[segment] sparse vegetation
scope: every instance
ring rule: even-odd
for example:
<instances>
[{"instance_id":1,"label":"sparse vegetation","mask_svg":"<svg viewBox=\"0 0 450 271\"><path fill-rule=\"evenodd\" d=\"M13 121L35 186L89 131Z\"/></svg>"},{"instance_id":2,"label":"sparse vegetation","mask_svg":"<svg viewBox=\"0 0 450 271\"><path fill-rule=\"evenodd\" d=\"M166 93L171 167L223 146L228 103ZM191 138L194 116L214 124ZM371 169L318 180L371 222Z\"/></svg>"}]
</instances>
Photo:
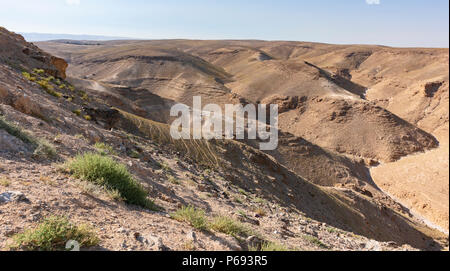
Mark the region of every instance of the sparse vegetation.
<instances>
[{"instance_id":1,"label":"sparse vegetation","mask_svg":"<svg viewBox=\"0 0 450 271\"><path fill-rule=\"evenodd\" d=\"M245 196L248 196L248 191L247 193L244 189L240 188L239 187L238 192Z\"/></svg>"},{"instance_id":2,"label":"sparse vegetation","mask_svg":"<svg viewBox=\"0 0 450 271\"><path fill-rule=\"evenodd\" d=\"M262 204L267 204L267 201L265 199L257 197L254 197L253 200L255 203Z\"/></svg>"},{"instance_id":3,"label":"sparse vegetation","mask_svg":"<svg viewBox=\"0 0 450 271\"><path fill-rule=\"evenodd\" d=\"M54 147L50 143L43 139L39 139L38 141L37 139L37 146L34 151L34 156L39 157L55 158L57 155L57 153Z\"/></svg>"},{"instance_id":4,"label":"sparse vegetation","mask_svg":"<svg viewBox=\"0 0 450 271\"><path fill-rule=\"evenodd\" d=\"M233 201L240 204L243 204L243 200L239 197L237 196L233 196Z\"/></svg>"},{"instance_id":5,"label":"sparse vegetation","mask_svg":"<svg viewBox=\"0 0 450 271\"><path fill-rule=\"evenodd\" d=\"M179 180L172 176L169 176L168 179L169 182L176 185L180 185L181 183Z\"/></svg>"},{"instance_id":6,"label":"sparse vegetation","mask_svg":"<svg viewBox=\"0 0 450 271\"><path fill-rule=\"evenodd\" d=\"M200 165L211 167L216 167L220 164L219 151L216 145L211 142L213 141L203 140L176 140L171 137L169 125L156 122L131 114L116 108L122 114L124 118L128 120L128 125L130 126L130 130L137 130L145 135L157 144L169 146L171 147L185 156L194 160Z\"/></svg>"},{"instance_id":7,"label":"sparse vegetation","mask_svg":"<svg viewBox=\"0 0 450 271\"><path fill-rule=\"evenodd\" d=\"M48 176L41 175L39 178L39 181L43 182L44 184L52 186L56 186L57 183L52 179Z\"/></svg>"},{"instance_id":8,"label":"sparse vegetation","mask_svg":"<svg viewBox=\"0 0 450 271\"><path fill-rule=\"evenodd\" d=\"M190 241L187 241L183 244L182 249L186 251L191 251L195 250L195 246L194 242L189 240Z\"/></svg>"},{"instance_id":9,"label":"sparse vegetation","mask_svg":"<svg viewBox=\"0 0 450 271\"><path fill-rule=\"evenodd\" d=\"M147 197L147 193L143 187L135 180L124 165L120 164L109 157L96 153L84 153L86 154L79 155L67 163L68 168L74 176L86 181L92 182L98 185L103 186L110 190L116 190L120 193L120 197L124 199L127 203L139 205L151 209L155 209L154 205Z\"/></svg>"},{"instance_id":10,"label":"sparse vegetation","mask_svg":"<svg viewBox=\"0 0 450 271\"><path fill-rule=\"evenodd\" d=\"M251 234L251 231L246 226L241 223L236 221L229 217L223 216L218 216L213 219L213 220L210 225L211 228L216 231L220 232L237 237L238 236L247 236Z\"/></svg>"},{"instance_id":11,"label":"sparse vegetation","mask_svg":"<svg viewBox=\"0 0 450 271\"><path fill-rule=\"evenodd\" d=\"M36 77L31 75L30 73L24 71L23 73L22 71L22 75L28 80L34 82L36 81Z\"/></svg>"},{"instance_id":12,"label":"sparse vegetation","mask_svg":"<svg viewBox=\"0 0 450 271\"><path fill-rule=\"evenodd\" d=\"M328 227L326 228L327 232L331 233L335 233L340 232L336 229L331 227Z\"/></svg>"},{"instance_id":13,"label":"sparse vegetation","mask_svg":"<svg viewBox=\"0 0 450 271\"><path fill-rule=\"evenodd\" d=\"M93 195L91 196L98 197L104 197L117 201L123 201L123 199L121 196L119 191L115 189L107 189L106 187L100 186L88 181L80 180L76 180L78 181L75 181L76 186L80 189L86 194Z\"/></svg>"},{"instance_id":14,"label":"sparse vegetation","mask_svg":"<svg viewBox=\"0 0 450 271\"><path fill-rule=\"evenodd\" d=\"M246 215L245 211L241 210L238 210L237 213L238 214L243 217L246 218L247 218L247 213Z\"/></svg>"},{"instance_id":15,"label":"sparse vegetation","mask_svg":"<svg viewBox=\"0 0 450 271\"><path fill-rule=\"evenodd\" d=\"M313 244L319 247L324 249L328 249L328 246L326 245L317 238L313 236L308 235L304 235L303 237L304 239L312 244Z\"/></svg>"},{"instance_id":16,"label":"sparse vegetation","mask_svg":"<svg viewBox=\"0 0 450 271\"><path fill-rule=\"evenodd\" d=\"M162 170L166 172L170 172L171 170L171 169L168 163L166 162L162 162L159 164Z\"/></svg>"},{"instance_id":17,"label":"sparse vegetation","mask_svg":"<svg viewBox=\"0 0 450 271\"><path fill-rule=\"evenodd\" d=\"M11 245L10 249L15 250L48 251L65 250L66 243L70 240L76 240L80 245L80 247L90 247L98 244L99 240L92 228L86 225L81 225L77 226L71 223L67 218L53 216L43 220L36 228L28 229L23 233L13 236L14 243Z\"/></svg>"},{"instance_id":18,"label":"sparse vegetation","mask_svg":"<svg viewBox=\"0 0 450 271\"><path fill-rule=\"evenodd\" d=\"M44 80L39 80L38 82L37 80L37 84L41 86L41 88L42 88L47 91L53 91L53 87L48 81Z\"/></svg>"},{"instance_id":19,"label":"sparse vegetation","mask_svg":"<svg viewBox=\"0 0 450 271\"><path fill-rule=\"evenodd\" d=\"M85 136L81 134L76 134L74 137L78 139L85 139Z\"/></svg>"},{"instance_id":20,"label":"sparse vegetation","mask_svg":"<svg viewBox=\"0 0 450 271\"><path fill-rule=\"evenodd\" d=\"M94 144L94 146L99 153L103 155L107 155L108 154L113 155L117 155L117 153L114 148L110 145L103 142L98 142Z\"/></svg>"},{"instance_id":21,"label":"sparse vegetation","mask_svg":"<svg viewBox=\"0 0 450 271\"><path fill-rule=\"evenodd\" d=\"M259 207L254 209L255 214L259 215L259 216L263 217L267 215L267 213L263 208Z\"/></svg>"},{"instance_id":22,"label":"sparse vegetation","mask_svg":"<svg viewBox=\"0 0 450 271\"><path fill-rule=\"evenodd\" d=\"M44 75L45 71L42 69L34 68L33 71L33 73L41 75Z\"/></svg>"},{"instance_id":23,"label":"sparse vegetation","mask_svg":"<svg viewBox=\"0 0 450 271\"><path fill-rule=\"evenodd\" d=\"M80 116L81 114L81 110L79 109L74 110L72 111L75 115Z\"/></svg>"},{"instance_id":24,"label":"sparse vegetation","mask_svg":"<svg viewBox=\"0 0 450 271\"><path fill-rule=\"evenodd\" d=\"M138 152L135 150L131 150L128 154L129 157L137 159L141 157L140 156L139 152Z\"/></svg>"},{"instance_id":25,"label":"sparse vegetation","mask_svg":"<svg viewBox=\"0 0 450 271\"><path fill-rule=\"evenodd\" d=\"M10 134L16 137L25 143L32 144L35 140L27 133L17 126L7 121L4 117L0 116L0 128L3 129Z\"/></svg>"},{"instance_id":26,"label":"sparse vegetation","mask_svg":"<svg viewBox=\"0 0 450 271\"><path fill-rule=\"evenodd\" d=\"M0 186L7 187L9 187L11 183L10 180L5 177L0 177Z\"/></svg>"},{"instance_id":27,"label":"sparse vegetation","mask_svg":"<svg viewBox=\"0 0 450 271\"><path fill-rule=\"evenodd\" d=\"M249 247L249 251L291 251L287 247L281 244L270 242L266 242L268 241L264 242L263 243L260 248L256 247Z\"/></svg>"},{"instance_id":28,"label":"sparse vegetation","mask_svg":"<svg viewBox=\"0 0 450 271\"><path fill-rule=\"evenodd\" d=\"M171 217L178 221L182 222L186 222L188 223L193 227L200 230L208 230L209 228L208 222L204 211L200 209L196 209L195 207L191 206L186 206L179 209L175 212L171 214Z\"/></svg>"},{"instance_id":29,"label":"sparse vegetation","mask_svg":"<svg viewBox=\"0 0 450 271\"><path fill-rule=\"evenodd\" d=\"M92 119L93 118L89 115L84 115L83 118L88 121L91 121Z\"/></svg>"},{"instance_id":30,"label":"sparse vegetation","mask_svg":"<svg viewBox=\"0 0 450 271\"><path fill-rule=\"evenodd\" d=\"M62 93L55 91L53 85L50 84L48 80L42 79L44 80L41 80L37 81L37 84L41 86L41 88L45 90L48 94L53 96L57 98L61 98L63 96Z\"/></svg>"},{"instance_id":31,"label":"sparse vegetation","mask_svg":"<svg viewBox=\"0 0 450 271\"><path fill-rule=\"evenodd\" d=\"M46 140L37 138L24 131L19 127L7 121L2 117L0 115L0 127L10 134L16 137L26 144L30 144L34 149L34 155L37 157L42 157L53 158L57 156L56 151L52 145L48 142Z\"/></svg>"}]
</instances>

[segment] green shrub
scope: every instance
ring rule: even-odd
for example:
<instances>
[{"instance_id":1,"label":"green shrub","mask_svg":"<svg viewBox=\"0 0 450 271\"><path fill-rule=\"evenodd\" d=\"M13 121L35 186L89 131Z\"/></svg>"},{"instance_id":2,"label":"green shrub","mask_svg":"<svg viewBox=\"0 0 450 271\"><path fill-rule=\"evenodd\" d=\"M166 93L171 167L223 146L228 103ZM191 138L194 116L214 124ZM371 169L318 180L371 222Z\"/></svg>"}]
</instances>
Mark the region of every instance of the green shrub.
<instances>
[{"instance_id":1,"label":"green shrub","mask_svg":"<svg viewBox=\"0 0 450 271\"><path fill-rule=\"evenodd\" d=\"M24 71L23 73L22 71L22 74L27 80L35 82L36 81L36 77L33 76L29 73Z\"/></svg>"},{"instance_id":2,"label":"green shrub","mask_svg":"<svg viewBox=\"0 0 450 271\"><path fill-rule=\"evenodd\" d=\"M304 235L303 238L305 240L311 243L312 244L317 246L321 248L328 249L328 246L323 243L317 238L313 236L308 235Z\"/></svg>"},{"instance_id":3,"label":"green shrub","mask_svg":"<svg viewBox=\"0 0 450 271\"><path fill-rule=\"evenodd\" d=\"M41 87L43 89L49 94L55 97L60 98L63 96L62 93L55 91L53 85L50 84L49 81L45 80L41 80L37 81L37 85L38 83Z\"/></svg>"},{"instance_id":4,"label":"green shrub","mask_svg":"<svg viewBox=\"0 0 450 271\"><path fill-rule=\"evenodd\" d=\"M188 223L193 227L200 230L208 230L208 223L204 211L200 209L196 209L195 207L191 206L186 206L179 209L175 212L171 214L171 217L178 221L182 222L186 222Z\"/></svg>"},{"instance_id":5,"label":"green shrub","mask_svg":"<svg viewBox=\"0 0 450 271\"><path fill-rule=\"evenodd\" d=\"M9 247L13 250L22 249L22 250L41 251L46 251L65 250L66 243L70 240L77 241L80 245L80 247L89 247L97 245L99 240L94 231L88 226L84 225L76 226L69 222L66 218L53 216L43 220L36 228L28 229L23 233L13 236L14 243Z\"/></svg>"},{"instance_id":6,"label":"green shrub","mask_svg":"<svg viewBox=\"0 0 450 271\"><path fill-rule=\"evenodd\" d=\"M5 177L0 177L0 186L7 187L11 184L10 180Z\"/></svg>"},{"instance_id":7,"label":"green shrub","mask_svg":"<svg viewBox=\"0 0 450 271\"><path fill-rule=\"evenodd\" d=\"M131 150L128 154L128 156L132 158L139 159L140 157L140 153L135 150Z\"/></svg>"},{"instance_id":8,"label":"green shrub","mask_svg":"<svg viewBox=\"0 0 450 271\"><path fill-rule=\"evenodd\" d=\"M210 225L211 228L216 231L220 232L237 237L238 236L248 236L252 233L251 232L246 226L241 223L236 221L231 218L224 216L218 216L213 219L213 220Z\"/></svg>"},{"instance_id":9,"label":"green shrub","mask_svg":"<svg viewBox=\"0 0 450 271\"><path fill-rule=\"evenodd\" d=\"M81 114L81 110L79 109L74 110L72 111L75 115L80 116Z\"/></svg>"},{"instance_id":10,"label":"green shrub","mask_svg":"<svg viewBox=\"0 0 450 271\"><path fill-rule=\"evenodd\" d=\"M107 154L117 155L117 153L112 146L107 144L103 142L98 142L94 144L94 146L100 154L106 155Z\"/></svg>"},{"instance_id":11,"label":"green shrub","mask_svg":"<svg viewBox=\"0 0 450 271\"><path fill-rule=\"evenodd\" d=\"M44 79L48 82L51 82L56 80L54 76L50 76Z\"/></svg>"},{"instance_id":12,"label":"green shrub","mask_svg":"<svg viewBox=\"0 0 450 271\"><path fill-rule=\"evenodd\" d=\"M88 94L87 95L86 93L82 95L81 98L82 100L86 101L90 101Z\"/></svg>"},{"instance_id":13,"label":"green shrub","mask_svg":"<svg viewBox=\"0 0 450 271\"><path fill-rule=\"evenodd\" d=\"M120 194L120 195L127 203L134 204L153 209L155 207L151 201L147 199L147 193L144 189L132 176L124 165L120 164L109 157L96 153L84 153L86 154L76 156L75 158L68 162L68 168L74 176L83 180L92 182L98 185L103 186L110 190L117 190Z\"/></svg>"},{"instance_id":14,"label":"green shrub","mask_svg":"<svg viewBox=\"0 0 450 271\"><path fill-rule=\"evenodd\" d=\"M35 68L34 70L33 68L33 73L37 74L42 75L46 72L42 69Z\"/></svg>"},{"instance_id":15,"label":"green shrub","mask_svg":"<svg viewBox=\"0 0 450 271\"><path fill-rule=\"evenodd\" d=\"M42 157L55 158L57 155L57 153L54 147L47 141L43 139L38 139L37 144L37 146L34 151L34 155L38 157Z\"/></svg>"},{"instance_id":16,"label":"green shrub","mask_svg":"<svg viewBox=\"0 0 450 271\"><path fill-rule=\"evenodd\" d=\"M44 80L40 80L36 83L38 84L45 90L53 90L53 86L51 85L50 84L48 81Z\"/></svg>"}]
</instances>

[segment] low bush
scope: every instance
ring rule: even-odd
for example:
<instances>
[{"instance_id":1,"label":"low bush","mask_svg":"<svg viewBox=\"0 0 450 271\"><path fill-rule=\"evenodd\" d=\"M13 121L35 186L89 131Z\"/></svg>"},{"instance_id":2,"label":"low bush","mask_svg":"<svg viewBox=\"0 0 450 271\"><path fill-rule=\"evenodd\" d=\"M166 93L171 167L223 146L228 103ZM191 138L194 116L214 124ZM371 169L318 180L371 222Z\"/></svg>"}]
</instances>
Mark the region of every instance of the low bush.
<instances>
[{"instance_id":1,"label":"low bush","mask_svg":"<svg viewBox=\"0 0 450 271\"><path fill-rule=\"evenodd\" d=\"M231 218L224 216L218 216L213 219L213 220L210 225L211 228L216 231L220 232L237 237L239 236L243 236L245 237L250 235L251 231L246 226L241 223L236 221Z\"/></svg>"},{"instance_id":2,"label":"low bush","mask_svg":"<svg viewBox=\"0 0 450 271\"><path fill-rule=\"evenodd\" d=\"M200 209L196 209L195 207L191 206L186 206L179 209L175 212L171 214L171 217L178 221L182 222L186 222L188 223L193 227L200 230L207 230L209 229L208 224L208 222L204 211Z\"/></svg>"},{"instance_id":3,"label":"low bush","mask_svg":"<svg viewBox=\"0 0 450 271\"><path fill-rule=\"evenodd\" d=\"M86 225L77 226L69 222L69 220L62 217L53 216L43 220L36 228L28 229L23 233L13 236L14 243L10 247L10 249L15 250L47 251L65 250L66 243L71 240L77 241L81 247L90 247L98 244L99 240L92 228Z\"/></svg>"},{"instance_id":4,"label":"low bush","mask_svg":"<svg viewBox=\"0 0 450 271\"><path fill-rule=\"evenodd\" d=\"M147 193L143 187L134 179L125 166L115 161L111 158L97 153L84 153L86 154L79 155L67 163L67 167L74 176L83 180L91 182L111 190L115 190L119 192L121 197L128 203L133 204L152 209L156 208L151 201L147 197Z\"/></svg>"},{"instance_id":5,"label":"low bush","mask_svg":"<svg viewBox=\"0 0 450 271\"><path fill-rule=\"evenodd\" d=\"M117 155L117 153L112 146L107 144L103 142L98 142L94 144L94 146L99 153L103 155L111 154L113 155Z\"/></svg>"}]
</instances>

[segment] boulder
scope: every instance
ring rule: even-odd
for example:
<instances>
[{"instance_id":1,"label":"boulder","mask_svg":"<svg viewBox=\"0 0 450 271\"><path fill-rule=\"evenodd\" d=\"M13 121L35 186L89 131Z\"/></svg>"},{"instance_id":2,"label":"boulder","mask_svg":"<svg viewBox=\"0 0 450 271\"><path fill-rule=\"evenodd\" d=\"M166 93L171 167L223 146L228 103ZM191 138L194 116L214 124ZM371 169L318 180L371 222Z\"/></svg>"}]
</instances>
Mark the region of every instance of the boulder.
<instances>
[{"instance_id":1,"label":"boulder","mask_svg":"<svg viewBox=\"0 0 450 271\"><path fill-rule=\"evenodd\" d=\"M6 191L8 192L1 193L0 196L0 204L4 203L13 202L28 201L28 200L22 192L18 191Z\"/></svg>"}]
</instances>

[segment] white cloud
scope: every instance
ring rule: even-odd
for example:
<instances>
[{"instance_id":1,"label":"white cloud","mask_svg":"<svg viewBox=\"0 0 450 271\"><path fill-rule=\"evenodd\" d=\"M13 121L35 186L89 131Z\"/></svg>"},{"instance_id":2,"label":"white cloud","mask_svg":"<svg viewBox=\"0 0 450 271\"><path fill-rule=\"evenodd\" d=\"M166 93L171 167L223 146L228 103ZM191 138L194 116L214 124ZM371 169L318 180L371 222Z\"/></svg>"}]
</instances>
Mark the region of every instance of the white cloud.
<instances>
[{"instance_id":1,"label":"white cloud","mask_svg":"<svg viewBox=\"0 0 450 271\"><path fill-rule=\"evenodd\" d=\"M66 2L67 4L72 6L75 5L80 5L81 1L80 3L80 0L66 0Z\"/></svg>"},{"instance_id":2,"label":"white cloud","mask_svg":"<svg viewBox=\"0 0 450 271\"><path fill-rule=\"evenodd\" d=\"M380 5L381 1L380 3L380 0L366 0L366 3L369 5Z\"/></svg>"}]
</instances>

